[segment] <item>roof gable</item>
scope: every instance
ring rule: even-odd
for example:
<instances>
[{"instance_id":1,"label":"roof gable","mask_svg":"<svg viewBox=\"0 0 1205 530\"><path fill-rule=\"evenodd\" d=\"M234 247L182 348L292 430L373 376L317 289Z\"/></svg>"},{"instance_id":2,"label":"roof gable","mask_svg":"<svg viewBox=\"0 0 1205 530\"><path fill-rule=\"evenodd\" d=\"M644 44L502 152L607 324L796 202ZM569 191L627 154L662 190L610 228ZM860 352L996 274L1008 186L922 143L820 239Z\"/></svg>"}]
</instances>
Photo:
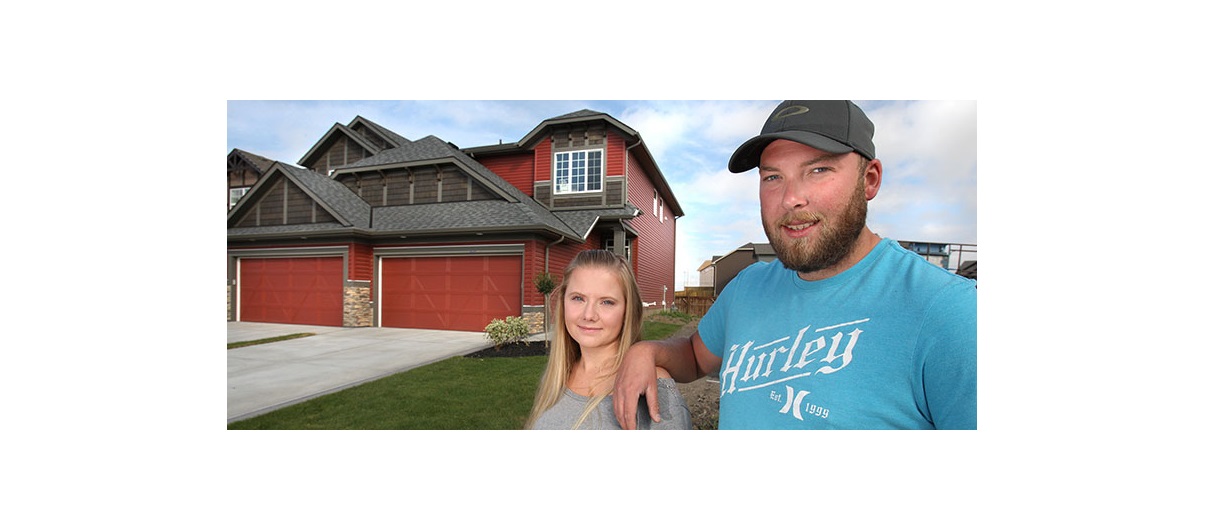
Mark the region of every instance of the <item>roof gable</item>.
<instances>
[{"instance_id":1,"label":"roof gable","mask_svg":"<svg viewBox=\"0 0 1205 530\"><path fill-rule=\"evenodd\" d=\"M545 207L459 149L432 135L399 147L383 151L374 156L335 170L331 177L337 181L362 172L375 172L388 169L406 167L420 167L444 164L453 164L476 183L488 189L503 201L473 201L425 205L421 212L424 216L435 212L442 216L453 218L460 216L484 215L486 205L477 203L504 202L514 205L504 217L494 217L499 226L512 228L527 227L542 227L557 233L580 239L579 231L572 229L560 218L553 214ZM401 210L387 210L382 208L374 218L374 228L387 229L416 228L412 226L390 222L392 213ZM453 222L445 226L436 221L440 228L450 228L464 223ZM414 206L387 207L419 212ZM490 211L496 215L499 205L494 205Z\"/></svg>"},{"instance_id":2,"label":"roof gable","mask_svg":"<svg viewBox=\"0 0 1205 530\"><path fill-rule=\"evenodd\" d=\"M360 147L371 156L379 152L381 148L369 141L353 130L341 124L336 123L324 134L298 162L299 166L310 168L319 166L321 158L326 155L327 151L342 138Z\"/></svg>"},{"instance_id":3,"label":"roof gable","mask_svg":"<svg viewBox=\"0 0 1205 530\"><path fill-rule=\"evenodd\" d=\"M370 209L367 204L344 186L310 170L277 162L272 165L268 171L228 213L228 229L239 228L259 228L267 226L282 227L311 224L333 223L343 227L367 227L370 219Z\"/></svg>"},{"instance_id":4,"label":"roof gable","mask_svg":"<svg viewBox=\"0 0 1205 530\"><path fill-rule=\"evenodd\" d=\"M348 124L348 128L354 131L358 131L363 128L371 131L383 139L387 143L381 148L385 149L397 147L410 143L410 140L361 116L357 116Z\"/></svg>"},{"instance_id":5,"label":"roof gable","mask_svg":"<svg viewBox=\"0 0 1205 530\"><path fill-rule=\"evenodd\" d=\"M600 222L614 222L635 233L628 223L639 211L629 203L620 208L562 211L555 213L452 144L431 135L412 141L358 115L348 126L336 123L299 161L305 168L274 161L265 175L228 214L228 235L242 237L304 235L318 232L345 233L349 230L372 234L438 234L533 231L555 234L583 242ZM392 168L437 168L442 165L445 172L451 166L492 193L479 197L472 193L469 199L400 205L374 202L367 188L355 188L366 195L362 198L342 181L349 178L374 175L382 178ZM682 215L665 182L637 132L604 113L585 109L543 121L520 144L564 128L600 122L630 139L630 147L674 213ZM345 164L322 158L339 141L351 142L364 150L363 158ZM245 221L253 210L258 217L256 224ZM274 203L286 204L293 210L283 213ZM308 217L296 213L308 207ZM262 222L266 215L271 222Z\"/></svg>"},{"instance_id":6,"label":"roof gable","mask_svg":"<svg viewBox=\"0 0 1205 530\"><path fill-rule=\"evenodd\" d=\"M355 173L395 168L437 165L443 163L452 163L461 168L470 178L489 189L509 202L520 202L526 195L509 183L478 162L439 138L430 135L400 147L383 151L374 156L335 170L331 177L337 179Z\"/></svg>"},{"instance_id":7,"label":"roof gable","mask_svg":"<svg viewBox=\"0 0 1205 530\"><path fill-rule=\"evenodd\" d=\"M261 175L268 170L275 161L234 147L228 155L228 167L236 160L240 159L259 171Z\"/></svg>"}]
</instances>

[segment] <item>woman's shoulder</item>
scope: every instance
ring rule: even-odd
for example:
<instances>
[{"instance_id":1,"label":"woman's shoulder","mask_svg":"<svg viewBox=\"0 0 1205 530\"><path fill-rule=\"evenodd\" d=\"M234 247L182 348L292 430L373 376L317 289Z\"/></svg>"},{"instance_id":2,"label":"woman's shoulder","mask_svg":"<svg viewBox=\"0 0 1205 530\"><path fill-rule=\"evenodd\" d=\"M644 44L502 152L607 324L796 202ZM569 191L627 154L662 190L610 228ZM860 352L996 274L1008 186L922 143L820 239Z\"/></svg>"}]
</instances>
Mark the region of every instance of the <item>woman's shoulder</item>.
<instances>
[{"instance_id":1,"label":"woman's shoulder","mask_svg":"<svg viewBox=\"0 0 1205 530\"><path fill-rule=\"evenodd\" d=\"M692 429L692 423L689 408L675 381L668 377L659 377L657 383L659 408L662 419L660 423L651 423L650 428L656 430L665 430Z\"/></svg>"}]
</instances>

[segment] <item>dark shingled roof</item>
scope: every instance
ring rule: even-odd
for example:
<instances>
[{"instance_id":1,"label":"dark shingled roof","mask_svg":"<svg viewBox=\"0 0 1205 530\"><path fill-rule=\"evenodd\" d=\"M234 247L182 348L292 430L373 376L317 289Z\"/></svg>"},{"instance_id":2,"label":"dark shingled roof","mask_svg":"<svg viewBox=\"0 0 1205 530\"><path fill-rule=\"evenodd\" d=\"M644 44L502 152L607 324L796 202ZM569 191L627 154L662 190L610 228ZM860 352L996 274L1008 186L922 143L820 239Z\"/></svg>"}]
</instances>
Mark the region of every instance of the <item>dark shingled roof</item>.
<instances>
[{"instance_id":1,"label":"dark shingled roof","mask_svg":"<svg viewBox=\"0 0 1205 530\"><path fill-rule=\"evenodd\" d=\"M573 118L586 117L606 114L601 112L588 109L579 110L549 119L549 121Z\"/></svg>"},{"instance_id":2,"label":"dark shingled roof","mask_svg":"<svg viewBox=\"0 0 1205 530\"><path fill-rule=\"evenodd\" d=\"M276 161L236 148L232 150L232 154L236 154L249 162L253 166L260 171L261 174L267 171Z\"/></svg>"},{"instance_id":3,"label":"dark shingled roof","mask_svg":"<svg viewBox=\"0 0 1205 530\"><path fill-rule=\"evenodd\" d=\"M302 168L278 162L273 166L304 188L318 204L332 213L340 222L262 227L228 228L228 236L305 234L353 229L381 233L461 233L523 231L547 231L582 241L600 221L625 221L636 217L640 210L630 204L617 208L559 211L553 212L452 144L430 135L415 141L410 141L358 115L355 121L362 122L398 143L398 147L381 150L372 156L335 169L333 178ZM375 209L337 180L344 176L388 166L428 165L455 164L469 175L500 195L502 199L381 207ZM557 120L603 115L596 111L584 109L550 119ZM247 204L245 200L237 204L231 215ZM351 130L337 124L334 128L353 134Z\"/></svg>"},{"instance_id":4,"label":"dark shingled roof","mask_svg":"<svg viewBox=\"0 0 1205 530\"><path fill-rule=\"evenodd\" d=\"M312 192L312 197L332 213L350 226L359 227L368 227L371 217L371 207L347 187L325 176L310 170L285 164L277 164L279 168L286 172L296 181Z\"/></svg>"},{"instance_id":5,"label":"dark shingled roof","mask_svg":"<svg viewBox=\"0 0 1205 530\"><path fill-rule=\"evenodd\" d=\"M333 230L344 230L348 228L367 227L371 218L371 207L347 187L313 171L277 161L253 189L253 193L278 174L294 182L319 204L337 218L338 223L324 223L234 228L228 227L227 236L252 235L260 234L264 235L321 232ZM252 203L255 199L240 200L228 215L228 219L232 219L248 204Z\"/></svg>"},{"instance_id":6,"label":"dark shingled roof","mask_svg":"<svg viewBox=\"0 0 1205 530\"><path fill-rule=\"evenodd\" d=\"M280 225L253 227L233 227L227 229L227 236L249 236L298 235L317 235L321 233L345 232L348 228L340 223L329 222L295 225Z\"/></svg>"},{"instance_id":7,"label":"dark shingled roof","mask_svg":"<svg viewBox=\"0 0 1205 530\"><path fill-rule=\"evenodd\" d=\"M358 120L369 126L376 132L387 139L400 146L410 143L410 140L376 123L361 116L357 116L352 122L353 123Z\"/></svg>"},{"instance_id":8,"label":"dark shingled roof","mask_svg":"<svg viewBox=\"0 0 1205 530\"><path fill-rule=\"evenodd\" d=\"M635 218L638 211L634 206L629 204L622 208L558 211L552 213L570 227L579 238L584 239L589 233L599 220L622 220Z\"/></svg>"},{"instance_id":9,"label":"dark shingled roof","mask_svg":"<svg viewBox=\"0 0 1205 530\"><path fill-rule=\"evenodd\" d=\"M501 200L480 200L386 207L378 208L374 213L373 228L378 231L453 232L478 231L511 231L521 229L543 229L552 228L571 236L567 227L550 227L542 215L523 204Z\"/></svg>"},{"instance_id":10,"label":"dark shingled roof","mask_svg":"<svg viewBox=\"0 0 1205 530\"><path fill-rule=\"evenodd\" d=\"M358 168L374 167L414 162L431 161L452 158L454 149L445 142L434 136L428 136L421 139L407 143L399 147L383 150L375 155L365 158L354 163L337 168L337 172L349 172Z\"/></svg>"},{"instance_id":11,"label":"dark shingled roof","mask_svg":"<svg viewBox=\"0 0 1205 530\"><path fill-rule=\"evenodd\" d=\"M443 206L425 211L424 215L440 217L477 216L494 215L496 225L475 225L470 222L464 226L482 227L486 226L544 228L566 235L583 237L546 208L474 159L446 142L434 136L428 136L401 147L385 150L373 156L336 170L336 177L367 168L404 164L444 161L453 161L465 169L471 176L485 182L504 196L507 201L470 201L463 203L444 203L417 206ZM402 230L401 225L386 225L383 219L401 214L389 208L378 209L373 228L384 230ZM441 221L428 220L443 230L455 226L460 220L452 219ZM506 202L512 206L467 206L491 202ZM401 210L411 206L399 206Z\"/></svg>"}]
</instances>

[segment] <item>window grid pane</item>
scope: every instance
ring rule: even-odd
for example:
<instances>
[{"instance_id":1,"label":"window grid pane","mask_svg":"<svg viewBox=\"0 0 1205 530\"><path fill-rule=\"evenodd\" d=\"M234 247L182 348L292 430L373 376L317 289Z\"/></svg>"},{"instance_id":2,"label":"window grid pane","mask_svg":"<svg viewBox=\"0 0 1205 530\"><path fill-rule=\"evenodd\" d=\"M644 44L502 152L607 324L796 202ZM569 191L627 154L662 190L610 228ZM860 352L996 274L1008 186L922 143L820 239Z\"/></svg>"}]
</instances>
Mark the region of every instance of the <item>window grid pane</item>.
<instances>
[{"instance_id":1,"label":"window grid pane","mask_svg":"<svg viewBox=\"0 0 1205 530\"><path fill-rule=\"evenodd\" d=\"M557 153L555 156L555 188L557 193L569 192L569 153Z\"/></svg>"},{"instance_id":2,"label":"window grid pane","mask_svg":"<svg viewBox=\"0 0 1205 530\"><path fill-rule=\"evenodd\" d=\"M601 190L601 151L593 151L589 153L587 174L588 178L587 189L591 191L597 191Z\"/></svg>"},{"instance_id":3,"label":"window grid pane","mask_svg":"<svg viewBox=\"0 0 1205 530\"><path fill-rule=\"evenodd\" d=\"M602 191L602 151L598 150L555 153L554 164L555 193L587 192Z\"/></svg>"}]
</instances>

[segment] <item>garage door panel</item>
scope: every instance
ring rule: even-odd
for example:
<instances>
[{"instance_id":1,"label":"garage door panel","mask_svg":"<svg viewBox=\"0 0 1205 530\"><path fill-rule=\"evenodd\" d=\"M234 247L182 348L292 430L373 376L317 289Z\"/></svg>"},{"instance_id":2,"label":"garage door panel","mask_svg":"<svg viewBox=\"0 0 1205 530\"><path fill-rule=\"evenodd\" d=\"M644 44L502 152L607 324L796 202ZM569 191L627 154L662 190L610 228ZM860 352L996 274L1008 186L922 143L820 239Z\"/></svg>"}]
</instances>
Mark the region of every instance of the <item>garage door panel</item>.
<instances>
[{"instance_id":1,"label":"garage door panel","mask_svg":"<svg viewBox=\"0 0 1205 530\"><path fill-rule=\"evenodd\" d=\"M244 321L337 326L341 326L343 298L342 287L343 261L341 257L324 257L320 258L245 258L240 260L240 319Z\"/></svg>"},{"instance_id":2,"label":"garage door panel","mask_svg":"<svg viewBox=\"0 0 1205 530\"><path fill-rule=\"evenodd\" d=\"M481 331L492 319L520 314L522 258L518 256L457 256L453 257L390 258L382 259L381 325L385 327L407 327Z\"/></svg>"}]
</instances>

